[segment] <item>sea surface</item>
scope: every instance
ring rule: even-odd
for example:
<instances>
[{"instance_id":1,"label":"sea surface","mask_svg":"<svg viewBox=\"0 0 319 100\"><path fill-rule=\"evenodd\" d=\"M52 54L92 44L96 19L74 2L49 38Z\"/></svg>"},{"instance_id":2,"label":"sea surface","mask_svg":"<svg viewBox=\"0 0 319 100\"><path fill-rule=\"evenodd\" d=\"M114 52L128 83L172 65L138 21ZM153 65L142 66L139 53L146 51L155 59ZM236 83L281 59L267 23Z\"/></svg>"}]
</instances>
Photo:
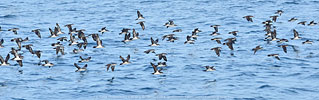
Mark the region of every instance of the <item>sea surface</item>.
<instances>
[{"instance_id":1,"label":"sea surface","mask_svg":"<svg viewBox=\"0 0 319 100\"><path fill-rule=\"evenodd\" d=\"M5 48L0 48L0 55L4 57L8 54L12 47L17 48L16 42L10 42L11 39L21 37L21 38L30 37L28 41L21 44L33 44L33 50L41 50L43 55L40 59L30 53L23 47L19 52L24 56L22 68L15 61L9 60L10 66L0 66L0 100L63 100L125 99L129 100L134 99L218 99L227 100L231 99L242 100L314 100L319 98L319 25L311 26L296 24L301 21L307 21L307 25L313 19L317 24L319 20L319 0L189 0L77 0L0 0L0 26L5 30L12 28L19 28L17 36L9 31L1 31L0 38L5 40L4 44ZM63 25L72 24L78 29L85 29L85 36L94 33L99 34L105 48L92 48L97 44L92 38L88 38L88 48L76 55L72 51L76 46L68 46L68 42L62 42L65 47L65 55L56 55L51 43L57 43L57 38L65 36L69 37L67 33L55 38L49 38L50 34L48 28L54 28L56 23L60 24L63 32L68 33L68 29ZM282 43L296 46L298 51L294 51L290 46L285 54L276 41L268 43L264 41L265 33L262 21L270 20L269 16L275 15L276 10L283 10L284 12L273 24L276 28L278 38L290 39L288 43ZM156 53L167 53L167 66L162 68L163 75L153 75L153 69L149 62L158 63L158 57L153 53L147 54L143 51L154 48ZM121 42L125 36L119 34L123 28L134 28L140 35L140 39L125 43ZM226 45L218 44L210 39L216 37L227 38L236 37L237 41L232 52ZM87 57L92 56L91 62L79 63L79 67L88 64L87 72L75 72L74 63L78 63L80 56ZM196 28L202 30L194 44L184 44L186 37ZM174 29L182 29L182 32L174 33L178 40L171 42L162 40L162 35L171 34ZM47 60L55 64L52 68L38 66L39 60ZM118 65L122 62L119 56L126 57L129 53L131 57L131 64L125 65ZM219 30L220 36L210 36L214 30L210 25L220 24ZM106 64L113 62L117 64L114 72L106 71ZM150 37L159 39L159 46L153 47L147 46L151 44ZM293 36L293 29L297 30L302 38L298 40L290 40ZM222 47L220 58L213 51L209 49L214 47ZM172 19L177 26L167 28L162 25ZM203 71L206 65L215 66L216 71L208 72ZM136 21L137 9L141 12L146 19ZM42 39L38 38L31 30L40 29ZM264 48L254 55L252 49L258 45ZM97 31L106 26L110 32L102 34ZM242 17L248 15L253 15L253 22L249 22ZM145 21L146 30L142 30L140 25L135 23ZM266 55L278 53L281 60ZM301 44L307 40L312 40L314 44ZM287 22L292 17L298 18L296 22ZM231 31L239 31L236 36L227 33Z\"/></svg>"}]
</instances>

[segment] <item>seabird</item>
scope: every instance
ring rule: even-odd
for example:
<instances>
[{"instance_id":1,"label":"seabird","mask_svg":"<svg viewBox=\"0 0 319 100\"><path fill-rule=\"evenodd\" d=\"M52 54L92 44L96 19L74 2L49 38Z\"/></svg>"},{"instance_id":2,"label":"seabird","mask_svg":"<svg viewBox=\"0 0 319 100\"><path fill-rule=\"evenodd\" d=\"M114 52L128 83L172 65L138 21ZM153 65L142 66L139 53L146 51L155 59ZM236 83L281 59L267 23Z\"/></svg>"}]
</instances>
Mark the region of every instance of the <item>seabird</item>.
<instances>
[{"instance_id":1,"label":"seabird","mask_svg":"<svg viewBox=\"0 0 319 100\"><path fill-rule=\"evenodd\" d=\"M71 33L75 33L75 31L76 30L72 29L72 25L74 24L67 24L63 27L67 27L69 31L69 35Z\"/></svg>"},{"instance_id":2,"label":"seabird","mask_svg":"<svg viewBox=\"0 0 319 100\"><path fill-rule=\"evenodd\" d=\"M157 68L158 67L163 67L167 66L166 63L167 62L158 62Z\"/></svg>"},{"instance_id":3,"label":"seabird","mask_svg":"<svg viewBox=\"0 0 319 100\"><path fill-rule=\"evenodd\" d=\"M4 39L1 39L0 42L0 48L4 48L3 43L4 43Z\"/></svg>"},{"instance_id":4,"label":"seabird","mask_svg":"<svg viewBox=\"0 0 319 100\"><path fill-rule=\"evenodd\" d=\"M157 65L155 65L152 63L150 63L152 66L154 70L154 73L151 74L158 75L164 73L160 71L163 69L158 70L157 67Z\"/></svg>"},{"instance_id":5,"label":"seabird","mask_svg":"<svg viewBox=\"0 0 319 100\"><path fill-rule=\"evenodd\" d=\"M299 19L296 18L294 17L290 19L289 18L288 22L293 22Z\"/></svg>"},{"instance_id":6,"label":"seabird","mask_svg":"<svg viewBox=\"0 0 319 100\"><path fill-rule=\"evenodd\" d=\"M252 17L253 17L255 16L247 15L249 16L245 16L242 18L246 18L247 21L250 22L248 21L253 22Z\"/></svg>"},{"instance_id":7,"label":"seabird","mask_svg":"<svg viewBox=\"0 0 319 100\"><path fill-rule=\"evenodd\" d=\"M228 38L223 41L225 41L230 42L234 44L235 44L236 38Z\"/></svg>"},{"instance_id":8,"label":"seabird","mask_svg":"<svg viewBox=\"0 0 319 100\"><path fill-rule=\"evenodd\" d=\"M280 54L270 54L266 56L270 57L274 57L279 60L280 60L279 55Z\"/></svg>"},{"instance_id":9,"label":"seabird","mask_svg":"<svg viewBox=\"0 0 319 100\"><path fill-rule=\"evenodd\" d=\"M17 34L17 30L19 30L19 28L11 28L13 29L8 29L8 31L12 31L16 36Z\"/></svg>"},{"instance_id":10,"label":"seabird","mask_svg":"<svg viewBox=\"0 0 319 100\"><path fill-rule=\"evenodd\" d=\"M15 57L10 60L15 60L18 61L16 60L21 60L25 57L21 56L22 55L17 53L19 52L13 48L12 47L10 53L14 55L14 56Z\"/></svg>"},{"instance_id":11,"label":"seabird","mask_svg":"<svg viewBox=\"0 0 319 100\"><path fill-rule=\"evenodd\" d=\"M281 17L281 14L284 12L281 10L276 10L278 11L274 13L277 14L279 14Z\"/></svg>"},{"instance_id":12,"label":"seabird","mask_svg":"<svg viewBox=\"0 0 319 100\"><path fill-rule=\"evenodd\" d=\"M314 41L307 40L301 43L304 44L312 44L313 42Z\"/></svg>"},{"instance_id":13,"label":"seabird","mask_svg":"<svg viewBox=\"0 0 319 100\"><path fill-rule=\"evenodd\" d=\"M234 50L233 45L234 42L233 41L229 41L225 43L223 43L223 45L227 45L230 50Z\"/></svg>"},{"instance_id":14,"label":"seabird","mask_svg":"<svg viewBox=\"0 0 319 100\"><path fill-rule=\"evenodd\" d=\"M158 43L158 39L154 40L153 39L151 36L151 45L148 46L158 46L159 44Z\"/></svg>"},{"instance_id":15,"label":"seabird","mask_svg":"<svg viewBox=\"0 0 319 100\"><path fill-rule=\"evenodd\" d=\"M280 45L277 47L282 47L284 52L287 53L287 46L290 46L288 45Z\"/></svg>"},{"instance_id":16,"label":"seabird","mask_svg":"<svg viewBox=\"0 0 319 100\"><path fill-rule=\"evenodd\" d=\"M150 49L143 52L147 54L151 53L155 53L155 49Z\"/></svg>"},{"instance_id":17,"label":"seabird","mask_svg":"<svg viewBox=\"0 0 319 100\"><path fill-rule=\"evenodd\" d=\"M80 56L80 59L82 60L78 61L80 63L85 62L89 62L91 59L91 57L86 58L82 58L82 56Z\"/></svg>"},{"instance_id":18,"label":"seabird","mask_svg":"<svg viewBox=\"0 0 319 100\"><path fill-rule=\"evenodd\" d=\"M217 70L213 67L215 66L205 66L206 70L203 70L207 72L209 71L213 71Z\"/></svg>"},{"instance_id":19,"label":"seabird","mask_svg":"<svg viewBox=\"0 0 319 100\"><path fill-rule=\"evenodd\" d=\"M102 29L97 32L101 32L103 35L104 32L108 32L110 31L105 28L107 27L102 27L104 28L100 28Z\"/></svg>"},{"instance_id":20,"label":"seabird","mask_svg":"<svg viewBox=\"0 0 319 100\"><path fill-rule=\"evenodd\" d=\"M276 22L278 15L273 15L275 16L270 16L271 19L272 17L273 22Z\"/></svg>"},{"instance_id":21,"label":"seabird","mask_svg":"<svg viewBox=\"0 0 319 100\"><path fill-rule=\"evenodd\" d=\"M124 28L121 30L121 34L120 32L119 35L124 34L126 34L130 32L128 31L132 29Z\"/></svg>"},{"instance_id":22,"label":"seabird","mask_svg":"<svg viewBox=\"0 0 319 100\"><path fill-rule=\"evenodd\" d=\"M38 51L34 51L34 55L35 53L36 55L40 60L41 54L42 50L41 52L39 49Z\"/></svg>"},{"instance_id":23,"label":"seabird","mask_svg":"<svg viewBox=\"0 0 319 100\"><path fill-rule=\"evenodd\" d=\"M56 28L53 32L51 28L49 28L50 34L50 36L51 38L56 37L58 36Z\"/></svg>"},{"instance_id":24,"label":"seabird","mask_svg":"<svg viewBox=\"0 0 319 100\"><path fill-rule=\"evenodd\" d=\"M212 34L209 35L216 36L221 34L215 31L213 33L212 31Z\"/></svg>"},{"instance_id":25,"label":"seabird","mask_svg":"<svg viewBox=\"0 0 319 100\"><path fill-rule=\"evenodd\" d=\"M56 23L57 34L64 34L64 32L62 32L60 27L58 23Z\"/></svg>"},{"instance_id":26,"label":"seabird","mask_svg":"<svg viewBox=\"0 0 319 100\"><path fill-rule=\"evenodd\" d=\"M146 21L141 21L135 24L140 24L140 25L143 31L145 28L144 22Z\"/></svg>"},{"instance_id":27,"label":"seabird","mask_svg":"<svg viewBox=\"0 0 319 100\"><path fill-rule=\"evenodd\" d=\"M123 65L131 63L129 62L130 58L130 56L129 54L125 60L121 55L120 58L122 61L123 62L119 64L122 65Z\"/></svg>"},{"instance_id":28,"label":"seabird","mask_svg":"<svg viewBox=\"0 0 319 100\"><path fill-rule=\"evenodd\" d=\"M167 61L167 57L165 56L168 54L164 53L159 53L161 54L157 54L155 55L159 57L159 60L164 59L162 60Z\"/></svg>"},{"instance_id":29,"label":"seabird","mask_svg":"<svg viewBox=\"0 0 319 100\"><path fill-rule=\"evenodd\" d=\"M82 68L80 67L75 63L74 62L74 66L78 69L74 72L83 72L87 70L87 64L85 64Z\"/></svg>"},{"instance_id":30,"label":"seabird","mask_svg":"<svg viewBox=\"0 0 319 100\"><path fill-rule=\"evenodd\" d=\"M131 36L130 35L132 34L129 33L125 34L124 39L124 40L121 41L125 43L131 41L133 39L129 37Z\"/></svg>"},{"instance_id":31,"label":"seabird","mask_svg":"<svg viewBox=\"0 0 319 100\"><path fill-rule=\"evenodd\" d=\"M17 43L19 50L21 49L21 43L25 41L28 41L28 37L26 37L26 38L22 40L22 38L17 38L11 39L11 42L13 42L13 41Z\"/></svg>"},{"instance_id":32,"label":"seabird","mask_svg":"<svg viewBox=\"0 0 319 100\"><path fill-rule=\"evenodd\" d=\"M41 38L40 29L36 29L31 31L33 32L40 38Z\"/></svg>"},{"instance_id":33,"label":"seabird","mask_svg":"<svg viewBox=\"0 0 319 100\"><path fill-rule=\"evenodd\" d=\"M313 26L317 24L318 23L316 23L313 21L312 21L307 25L309 26Z\"/></svg>"},{"instance_id":34,"label":"seabird","mask_svg":"<svg viewBox=\"0 0 319 100\"><path fill-rule=\"evenodd\" d=\"M140 13L141 12L137 10L137 12L138 18L136 20L144 19L143 15Z\"/></svg>"},{"instance_id":35,"label":"seabird","mask_svg":"<svg viewBox=\"0 0 319 100\"><path fill-rule=\"evenodd\" d=\"M112 73L115 69L116 63L111 63L106 65L107 67L107 72L111 66Z\"/></svg>"},{"instance_id":36,"label":"seabird","mask_svg":"<svg viewBox=\"0 0 319 100\"><path fill-rule=\"evenodd\" d=\"M63 45L59 43L61 42L56 42L58 43L53 43L50 45L54 47L61 46Z\"/></svg>"},{"instance_id":37,"label":"seabird","mask_svg":"<svg viewBox=\"0 0 319 100\"><path fill-rule=\"evenodd\" d=\"M199 28L195 29L196 30L192 31L192 35L190 36L194 39L197 39L198 35L196 34L201 31L197 29Z\"/></svg>"},{"instance_id":38,"label":"seabird","mask_svg":"<svg viewBox=\"0 0 319 100\"><path fill-rule=\"evenodd\" d=\"M136 40L139 39L138 35L139 37L139 33L134 30L136 29L133 29L133 33L132 31L133 36L132 40Z\"/></svg>"},{"instance_id":39,"label":"seabird","mask_svg":"<svg viewBox=\"0 0 319 100\"><path fill-rule=\"evenodd\" d=\"M173 32L182 32L182 29L175 29L177 30L173 30Z\"/></svg>"},{"instance_id":40,"label":"seabird","mask_svg":"<svg viewBox=\"0 0 319 100\"><path fill-rule=\"evenodd\" d=\"M54 66L54 64L49 62L48 60L45 60L41 61L46 63L41 65L44 66L46 66L50 68L50 67Z\"/></svg>"},{"instance_id":41,"label":"seabird","mask_svg":"<svg viewBox=\"0 0 319 100\"><path fill-rule=\"evenodd\" d=\"M197 28L196 28L191 32L196 34L198 34L196 33L203 32Z\"/></svg>"},{"instance_id":42,"label":"seabird","mask_svg":"<svg viewBox=\"0 0 319 100\"><path fill-rule=\"evenodd\" d=\"M271 32L271 36L273 42L274 41L280 39L276 37L277 35L276 30L275 28L273 32Z\"/></svg>"},{"instance_id":43,"label":"seabird","mask_svg":"<svg viewBox=\"0 0 319 100\"><path fill-rule=\"evenodd\" d=\"M10 65L8 62L9 58L10 60L10 55L9 53L6 57L6 59L3 59L2 55L1 57L0 55L0 59L1 63L0 66L6 66Z\"/></svg>"},{"instance_id":44,"label":"seabird","mask_svg":"<svg viewBox=\"0 0 319 100\"><path fill-rule=\"evenodd\" d=\"M218 27L221 25L212 25L209 27L213 27L216 33L217 31L218 33Z\"/></svg>"},{"instance_id":45,"label":"seabird","mask_svg":"<svg viewBox=\"0 0 319 100\"><path fill-rule=\"evenodd\" d=\"M34 45L30 44L27 44L29 45L25 45L21 46L24 47L32 54L34 54L32 47Z\"/></svg>"},{"instance_id":46,"label":"seabird","mask_svg":"<svg viewBox=\"0 0 319 100\"><path fill-rule=\"evenodd\" d=\"M308 21L302 21L296 24L306 25L306 22Z\"/></svg>"},{"instance_id":47,"label":"seabird","mask_svg":"<svg viewBox=\"0 0 319 100\"><path fill-rule=\"evenodd\" d=\"M299 38L299 33L294 29L293 28L294 38L290 38L293 40L296 40L301 38L300 36Z\"/></svg>"},{"instance_id":48,"label":"seabird","mask_svg":"<svg viewBox=\"0 0 319 100\"><path fill-rule=\"evenodd\" d=\"M187 36L186 38L187 40L183 43L185 44L189 43L190 44L194 44L195 40L191 40L191 36Z\"/></svg>"},{"instance_id":49,"label":"seabird","mask_svg":"<svg viewBox=\"0 0 319 100\"><path fill-rule=\"evenodd\" d=\"M71 34L70 35L70 39L69 42L70 40L69 46L75 45L78 44L77 40L74 38L76 37Z\"/></svg>"},{"instance_id":50,"label":"seabird","mask_svg":"<svg viewBox=\"0 0 319 100\"><path fill-rule=\"evenodd\" d=\"M57 46L53 49L56 49L56 55L57 53L57 56L60 51L63 56L64 54L64 48L61 44L61 46Z\"/></svg>"},{"instance_id":51,"label":"seabird","mask_svg":"<svg viewBox=\"0 0 319 100\"><path fill-rule=\"evenodd\" d=\"M219 44L221 44L221 41L219 41L223 38L217 38L219 37L216 38L210 39L214 41L214 40Z\"/></svg>"},{"instance_id":52,"label":"seabird","mask_svg":"<svg viewBox=\"0 0 319 100\"><path fill-rule=\"evenodd\" d=\"M232 31L227 34L233 34L231 35L237 36L238 31Z\"/></svg>"},{"instance_id":53,"label":"seabird","mask_svg":"<svg viewBox=\"0 0 319 100\"><path fill-rule=\"evenodd\" d=\"M84 31L86 30L82 29L77 31L79 33L77 35L79 39L82 39L84 37L85 39L85 35L83 31Z\"/></svg>"},{"instance_id":54,"label":"seabird","mask_svg":"<svg viewBox=\"0 0 319 100\"><path fill-rule=\"evenodd\" d=\"M218 57L220 56L221 48L222 47L214 47L216 48L211 48L212 51L213 49Z\"/></svg>"},{"instance_id":55,"label":"seabird","mask_svg":"<svg viewBox=\"0 0 319 100\"><path fill-rule=\"evenodd\" d=\"M168 28L169 27L173 27L178 25L174 24L173 20L169 20L169 22L167 22L163 25L166 26Z\"/></svg>"},{"instance_id":56,"label":"seabird","mask_svg":"<svg viewBox=\"0 0 319 100\"><path fill-rule=\"evenodd\" d=\"M100 39L98 34L91 34L94 41L96 41L97 45L97 46L92 47L94 48L104 48L104 46L102 46L102 41Z\"/></svg>"},{"instance_id":57,"label":"seabird","mask_svg":"<svg viewBox=\"0 0 319 100\"><path fill-rule=\"evenodd\" d=\"M258 50L264 49L259 45L252 49L254 51L254 55Z\"/></svg>"}]
</instances>

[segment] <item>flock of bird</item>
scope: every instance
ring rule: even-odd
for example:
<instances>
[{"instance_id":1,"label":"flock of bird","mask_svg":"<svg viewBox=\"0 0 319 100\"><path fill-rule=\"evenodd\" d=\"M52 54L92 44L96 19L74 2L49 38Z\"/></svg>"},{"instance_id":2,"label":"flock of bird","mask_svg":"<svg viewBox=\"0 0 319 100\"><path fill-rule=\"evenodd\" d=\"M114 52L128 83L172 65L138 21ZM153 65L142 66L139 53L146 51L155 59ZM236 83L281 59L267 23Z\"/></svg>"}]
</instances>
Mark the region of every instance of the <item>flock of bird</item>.
<instances>
[{"instance_id":1,"label":"flock of bird","mask_svg":"<svg viewBox=\"0 0 319 100\"><path fill-rule=\"evenodd\" d=\"M64 33L57 22L54 29L49 28L50 34L51 34L49 38L53 38L58 37L57 42L50 45L55 49L57 55L65 55L64 50L65 46L60 42L68 42L70 47L71 46L75 45L79 48L73 50L73 53L78 53L83 51L87 48L88 42L87 38L92 37L96 44L93 48L105 48L102 44L102 40L100 39L99 34L94 33L87 35L84 33L85 29L80 29L72 28L73 24L63 25L68 28L69 37L59 37L59 35ZM11 48L11 50L5 59L0 55L1 66L9 66L10 54L14 56L11 60L16 61L18 65L22 67L24 58L19 52L22 48L24 48L34 55L35 54L40 60L42 51L32 49L33 44L22 45L23 42L30 41L28 37L24 38L15 38L11 39L11 42L15 42L17 44L17 48ZM280 39L276 37L276 27L272 25L277 21L277 17L281 17L283 11L278 9L274 16L270 16L271 19L263 22L265 28L266 36L264 40L268 42L276 41L282 45L277 46L281 47L286 54L287 52L287 47L292 47L295 51L296 49L294 45L281 44L290 40L284 38ZM150 65L153 67L154 71L152 74L162 74L162 68L157 68L167 66L166 63L167 60L166 53L162 53L156 54L155 49L150 49L143 52L147 54L152 53L157 55L160 60L165 60L162 62L158 62L157 65L151 62ZM131 41L140 39L139 34L135 29L123 28L119 34L120 35L124 34L124 40L122 40L123 44ZM210 40L215 41L219 44L222 44L227 46L230 50L234 50L233 46L236 41L236 37L239 31L232 31L228 33L234 35L235 37L225 39L223 42L222 38L216 37ZM184 44L194 44L198 37L198 33L203 32L199 28L195 28L191 35L187 35ZM81 55L79 61L74 63L74 65L77 69L76 72L83 72L87 70L88 65L86 64L82 67L79 66L78 63L83 63L91 61L91 57L85 58L84 59ZM162 40L168 39L166 41L173 42L179 39L173 34L163 35ZM214 31L209 35L216 36L220 35L218 28L222 25L211 25L210 27L214 28ZM119 58L123 61L118 65L130 64L130 55L127 55L126 59L119 55ZM49 62L49 60L41 60L38 65L50 67L54 66L54 64ZM162 26L168 28L177 26L171 19ZM105 65L108 72L109 68L113 71L115 71L115 66L117 66L117 63L110 63ZM154 39L150 36L151 44L148 46L159 46L159 39ZM293 37L291 40L301 39L297 30L293 29ZM210 49L214 51L219 58L222 47L214 47ZM311 21L308 25L306 21L302 21L297 24L312 26L318 24L313 21ZM6 30L2 30L0 26L0 31L11 31L17 36L19 28L14 28ZM264 48L259 45L252 49L254 55L260 50ZM37 37L42 38L40 33L41 29L35 29L31 31L35 33ZM253 22L253 15L243 16L248 22ZM143 20L145 19L141 13L137 10L137 20ZM97 31L103 34L110 31L105 27L104 27ZM217 70L212 66L205 66L206 69L203 71L212 71ZM143 31L145 28L144 21L140 21L135 24L139 24ZM268 54L269 57L274 57L279 60L280 60L279 54ZM1 38L0 45L0 49L5 47L4 45L5 41ZM307 40L301 43L304 44L311 44L314 42L310 40ZM292 22L299 20L296 18L292 18L287 22ZM182 32L182 29L177 29L172 31L173 33L178 32ZM131 34L133 35L131 38Z\"/></svg>"}]
</instances>

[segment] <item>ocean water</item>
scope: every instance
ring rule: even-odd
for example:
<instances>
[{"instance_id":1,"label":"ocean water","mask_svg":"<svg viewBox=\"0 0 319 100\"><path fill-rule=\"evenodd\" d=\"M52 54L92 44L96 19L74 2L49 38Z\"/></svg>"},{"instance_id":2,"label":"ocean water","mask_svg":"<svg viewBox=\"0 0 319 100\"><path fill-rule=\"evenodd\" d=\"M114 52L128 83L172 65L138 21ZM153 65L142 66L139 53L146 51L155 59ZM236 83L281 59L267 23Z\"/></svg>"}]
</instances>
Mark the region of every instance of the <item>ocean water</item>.
<instances>
[{"instance_id":1,"label":"ocean water","mask_svg":"<svg viewBox=\"0 0 319 100\"><path fill-rule=\"evenodd\" d=\"M0 55L5 57L12 47L18 46L9 40L19 37L29 37L30 40L21 44L34 44L33 49L42 51L41 60L48 60L56 65L50 68L37 65L40 60L31 54L24 48L19 52L24 56L23 67L19 67L16 62L10 60L11 66L0 66L0 100L66 99L70 100L105 99L231 99L267 100L271 99L302 100L313 100L319 97L319 54L318 39L319 25L311 26L297 25L301 21L319 21L319 1L313 0L212 0L195 0L191 1L175 0L130 0L124 1L115 0L0 0L0 26L5 30L15 27L19 28L17 36L8 31L1 31L0 38L5 40L4 44L5 48L0 48ZM78 29L85 29L84 33L87 35L98 32L103 26L111 31L100 35L104 48L92 48L97 44L92 38L88 38L89 43L86 50L77 54L71 52L77 46L67 46L68 42L63 42L66 54L57 56L51 44L57 42L56 38L48 38L50 34L48 28L54 28L56 23L60 24L63 32L68 33L67 28L62 26L72 23ZM288 53L284 53L277 42L273 41L269 45L264 39L264 28L262 22L269 19L278 10L284 11L274 24L277 30L277 37L289 39L287 44L296 46L299 52L295 52L292 48L288 47ZM146 55L143 51L154 48L156 53L167 53L167 67L163 67L163 75L152 75L153 69L149 62L158 63L158 57L151 53ZM117 34L124 28L135 28L140 34L140 39L123 44L124 35ZM232 52L224 45L218 44L210 39L216 37L225 38L236 37L237 41ZM88 63L88 69L85 73L76 72L73 64L79 62L79 56L92 57L90 62L78 64L82 66ZM196 28L202 30L194 44L184 44L187 35L191 35L192 30ZM162 35L171 34L174 29L182 29L182 32L173 33L179 38L175 42L161 41ZM146 29L142 30L140 25L136 24L137 10L143 13ZM118 65L122 62L118 56L125 56L131 55L131 64L125 65ZM221 35L217 36L208 35L215 30L209 26L215 24L221 25L219 29ZM117 63L114 72L106 71L105 65L112 62ZM149 47L151 37L160 39L158 47ZM293 36L292 29L296 29L300 34L301 40L290 40ZM221 56L217 57L214 51L209 49L218 46L222 47ZM172 19L178 26L166 28L163 24ZM254 55L251 49L260 44L264 49L259 51ZM215 66L216 71L210 72L204 72L206 65ZM31 30L40 28L42 37L38 38ZM253 22L248 22L242 17L248 15L254 15ZM278 53L281 60L266 56L273 53ZM229 31L239 31L237 36L229 35ZM314 44L301 44L306 40L313 40ZM294 22L287 22L292 17L299 18ZM58 37L67 36L69 34L63 34Z\"/></svg>"}]
</instances>

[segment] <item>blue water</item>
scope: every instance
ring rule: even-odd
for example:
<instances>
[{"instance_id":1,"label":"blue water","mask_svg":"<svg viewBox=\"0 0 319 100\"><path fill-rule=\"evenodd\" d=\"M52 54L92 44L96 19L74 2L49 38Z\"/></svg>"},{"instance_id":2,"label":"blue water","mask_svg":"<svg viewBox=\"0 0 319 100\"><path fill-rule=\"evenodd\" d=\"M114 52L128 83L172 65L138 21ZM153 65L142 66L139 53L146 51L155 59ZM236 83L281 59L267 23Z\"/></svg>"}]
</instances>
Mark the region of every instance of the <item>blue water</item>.
<instances>
[{"instance_id":1,"label":"blue water","mask_svg":"<svg viewBox=\"0 0 319 100\"><path fill-rule=\"evenodd\" d=\"M38 66L39 59L31 54L24 48L20 52L24 57L24 67L19 67L16 62L10 60L11 66L0 66L0 100L61 99L105 99L109 98L118 99L148 99L153 98L162 99L166 98L175 99L185 99L189 98L206 99L258 99L313 100L319 98L319 69L318 34L319 26L304 26L296 24L301 21L313 21L318 22L319 8L319 1L311 0L300 1L292 0L199 0L193 1L171 0L129 0L125 1L115 0L61 0L57 1L47 0L0 0L0 25L2 29L19 28L17 36L7 31L1 31L0 38L5 39L4 48L0 48L0 55L5 57L12 47L16 47L15 42L10 42L11 38L27 37L31 40L22 44L34 44L33 50L43 50L41 60L47 59L56 65L51 68ZM97 43L88 37L89 43L87 50L78 54L73 54L72 50L77 46L67 46L68 43L64 42L66 54L58 57L50 44L57 42L56 38L48 38L50 34L48 28L55 28L55 23L59 23L65 33L69 32L63 25L73 23L77 29L85 29L85 34L97 33L103 26L112 31L99 35L105 48L101 49L92 48ZM292 29L296 29L303 38L299 40L291 40L286 44L297 45L299 53L288 47L288 53L284 53L275 41L268 44L264 40L264 34L262 21L268 20L279 9L285 11L274 24L277 28L277 37L289 39L293 37ZM157 53L167 53L168 66L164 68L162 75L152 75L153 70L149 62L159 58L153 54L146 54L142 52L149 49L155 49ZM233 36L227 33L231 31L239 31L236 44L234 44L234 51L229 50L227 46L218 44L210 39L216 37L228 38ZM160 46L154 47L149 47L150 37L159 38L166 34L171 34L174 29L183 29L181 33L175 33L178 38L174 43L166 41L159 41ZM125 36L120 34L122 28L135 28L140 34L141 39L132 41L125 44L121 41ZM78 62L80 56L92 56L92 60L88 63L88 71L83 73L76 72L73 63ZM187 35L191 35L192 30L196 28L202 30L194 44L184 44ZM144 15L146 29L143 31L135 19L137 9ZM213 30L209 25L220 24L219 32L223 35L217 36L209 36ZM126 56L131 55L131 64L118 66L121 61L119 56ZM114 72L106 71L105 65L112 62L118 63ZM163 26L169 20L173 20L179 26L167 28ZM209 50L218 46L222 47L221 56L217 57L214 51ZM211 72L204 72L206 64L214 66L218 70ZM38 38L31 30L41 28L42 39ZM259 45L265 48L254 55L251 49ZM281 57L280 61L266 55L277 52ZM241 17L252 14L254 22L248 22ZM313 44L302 45L302 42L308 39L313 40ZM287 22L292 17L298 18L297 22ZM68 36L66 33L58 37ZM114 80L110 81L113 76Z\"/></svg>"}]
</instances>

